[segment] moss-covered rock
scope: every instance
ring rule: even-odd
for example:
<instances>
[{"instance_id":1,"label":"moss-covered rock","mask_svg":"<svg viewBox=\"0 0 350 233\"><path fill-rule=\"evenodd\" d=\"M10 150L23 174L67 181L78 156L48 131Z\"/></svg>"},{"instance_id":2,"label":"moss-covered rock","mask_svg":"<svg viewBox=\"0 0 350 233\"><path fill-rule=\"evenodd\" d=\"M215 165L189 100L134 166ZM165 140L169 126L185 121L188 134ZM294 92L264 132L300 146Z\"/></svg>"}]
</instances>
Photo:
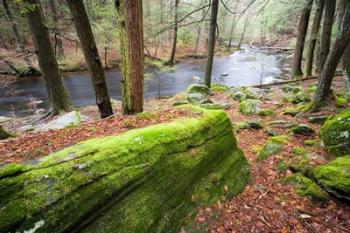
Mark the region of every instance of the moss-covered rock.
<instances>
[{"instance_id":1,"label":"moss-covered rock","mask_svg":"<svg viewBox=\"0 0 350 233\"><path fill-rule=\"evenodd\" d=\"M191 118L130 131L121 135L89 140L48 156L38 161L22 164L10 164L0 168L0 232L147 232L177 232L184 219L193 215L198 206L212 203L223 197L229 198L242 191L249 177L248 164L241 150L237 147L231 123L224 111L212 111L195 108L198 118Z\"/></svg>"},{"instance_id":2,"label":"moss-covered rock","mask_svg":"<svg viewBox=\"0 0 350 233\"><path fill-rule=\"evenodd\" d=\"M308 178L300 173L296 173L291 176L286 177L282 179L282 183L287 184L291 184L295 186L295 192L299 195L303 197L305 197L306 196L319 201L325 201L329 199L329 198L328 194L324 191L323 191L321 187L317 185L314 181Z\"/></svg>"},{"instance_id":3,"label":"moss-covered rock","mask_svg":"<svg viewBox=\"0 0 350 233\"><path fill-rule=\"evenodd\" d=\"M211 93L210 89L207 86L198 84L192 84L194 85L190 85L187 89L187 93L198 93L204 95L210 95Z\"/></svg>"},{"instance_id":4,"label":"moss-covered rock","mask_svg":"<svg viewBox=\"0 0 350 233\"><path fill-rule=\"evenodd\" d=\"M319 125L325 124L323 123L327 120L328 116L324 116L322 115L320 116L312 116L308 117L308 121L311 123L316 124L321 124Z\"/></svg>"},{"instance_id":5,"label":"moss-covered rock","mask_svg":"<svg viewBox=\"0 0 350 233\"><path fill-rule=\"evenodd\" d=\"M299 124L301 125L297 125L291 128L291 132L294 134L298 135L311 136L314 132L314 131L310 126L303 124Z\"/></svg>"},{"instance_id":6,"label":"moss-covered rock","mask_svg":"<svg viewBox=\"0 0 350 233\"><path fill-rule=\"evenodd\" d=\"M219 92L223 92L230 89L230 87L220 84L216 83L212 83L214 84L211 84L211 88L209 88L213 91Z\"/></svg>"},{"instance_id":7,"label":"moss-covered rock","mask_svg":"<svg viewBox=\"0 0 350 233\"><path fill-rule=\"evenodd\" d=\"M304 143L306 146L314 146L318 144L319 142L319 140L309 139L310 140L305 140Z\"/></svg>"},{"instance_id":8,"label":"moss-covered rock","mask_svg":"<svg viewBox=\"0 0 350 233\"><path fill-rule=\"evenodd\" d=\"M287 84L283 86L282 89L284 92L288 92L297 93L302 91L302 88L300 86L294 85L289 85Z\"/></svg>"},{"instance_id":9,"label":"moss-covered rock","mask_svg":"<svg viewBox=\"0 0 350 233\"><path fill-rule=\"evenodd\" d=\"M287 93L284 97L284 101L290 103L296 104L310 102L311 100L311 99L306 93L302 92L298 92L296 93Z\"/></svg>"},{"instance_id":10,"label":"moss-covered rock","mask_svg":"<svg viewBox=\"0 0 350 233\"><path fill-rule=\"evenodd\" d=\"M257 114L260 110L259 105L260 101L259 100L251 99L247 99L243 101L239 104L239 110L242 114L246 115L250 115Z\"/></svg>"},{"instance_id":11,"label":"moss-covered rock","mask_svg":"<svg viewBox=\"0 0 350 233\"><path fill-rule=\"evenodd\" d=\"M246 87L233 87L228 90L232 98L236 100L243 101L249 99L259 99L262 95L264 91L258 88Z\"/></svg>"},{"instance_id":12,"label":"moss-covered rock","mask_svg":"<svg viewBox=\"0 0 350 233\"><path fill-rule=\"evenodd\" d=\"M205 104L201 104L200 107L207 109L215 110L219 110L222 109L220 110L228 109L230 106L230 104L226 103L203 103Z\"/></svg>"},{"instance_id":13,"label":"moss-covered rock","mask_svg":"<svg viewBox=\"0 0 350 233\"><path fill-rule=\"evenodd\" d=\"M261 121L249 120L251 121L238 122L240 123L236 124L237 129L241 130L248 129L254 129L256 130L263 129L263 127L264 127L262 122Z\"/></svg>"},{"instance_id":14,"label":"moss-covered rock","mask_svg":"<svg viewBox=\"0 0 350 233\"><path fill-rule=\"evenodd\" d=\"M206 103L210 103L212 102L208 99L207 95L206 95L199 93L187 93L186 96L187 101L192 104L198 105Z\"/></svg>"},{"instance_id":15,"label":"moss-covered rock","mask_svg":"<svg viewBox=\"0 0 350 233\"><path fill-rule=\"evenodd\" d=\"M2 128L2 126L0 126L0 140L6 139L13 136L13 135L9 133Z\"/></svg>"},{"instance_id":16,"label":"moss-covered rock","mask_svg":"<svg viewBox=\"0 0 350 233\"><path fill-rule=\"evenodd\" d=\"M267 108L264 108L262 109L258 112L259 117L260 116L272 116L276 113L272 110Z\"/></svg>"},{"instance_id":17,"label":"moss-covered rock","mask_svg":"<svg viewBox=\"0 0 350 233\"><path fill-rule=\"evenodd\" d=\"M260 151L258 157L257 156L257 161L261 161L264 160L272 155L280 152L283 151L283 145L287 143L288 141L288 137L283 135L279 136L270 137L266 143Z\"/></svg>"},{"instance_id":18,"label":"moss-covered rock","mask_svg":"<svg viewBox=\"0 0 350 233\"><path fill-rule=\"evenodd\" d=\"M344 198L350 201L350 155L338 158L325 165L317 166L313 171L313 176L317 181L326 191L331 193L340 198Z\"/></svg>"},{"instance_id":19,"label":"moss-covered rock","mask_svg":"<svg viewBox=\"0 0 350 233\"><path fill-rule=\"evenodd\" d=\"M324 124L321 129L320 134L321 134L321 138L325 147L332 155L339 156L343 155L350 154L350 109L348 109L343 111L343 112L339 114L329 118Z\"/></svg>"}]
</instances>

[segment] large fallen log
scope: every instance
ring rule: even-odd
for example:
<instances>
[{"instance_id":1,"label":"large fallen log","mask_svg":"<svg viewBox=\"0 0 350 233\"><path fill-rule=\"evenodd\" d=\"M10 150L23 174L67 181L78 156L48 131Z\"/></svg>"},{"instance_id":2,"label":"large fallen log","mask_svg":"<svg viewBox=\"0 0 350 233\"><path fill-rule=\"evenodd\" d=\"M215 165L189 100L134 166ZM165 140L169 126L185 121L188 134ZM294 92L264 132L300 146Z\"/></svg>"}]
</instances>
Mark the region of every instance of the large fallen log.
<instances>
[{"instance_id":1,"label":"large fallen log","mask_svg":"<svg viewBox=\"0 0 350 233\"><path fill-rule=\"evenodd\" d=\"M241 150L237 147L231 123L224 111L216 110L204 110L195 108L196 117L130 131L122 135L88 140L39 160L20 164L9 164L0 168L0 232L110 232L177 232L186 219L190 219L198 206L212 203L224 197L229 198L242 191L249 177L248 164Z\"/></svg>"}]
</instances>

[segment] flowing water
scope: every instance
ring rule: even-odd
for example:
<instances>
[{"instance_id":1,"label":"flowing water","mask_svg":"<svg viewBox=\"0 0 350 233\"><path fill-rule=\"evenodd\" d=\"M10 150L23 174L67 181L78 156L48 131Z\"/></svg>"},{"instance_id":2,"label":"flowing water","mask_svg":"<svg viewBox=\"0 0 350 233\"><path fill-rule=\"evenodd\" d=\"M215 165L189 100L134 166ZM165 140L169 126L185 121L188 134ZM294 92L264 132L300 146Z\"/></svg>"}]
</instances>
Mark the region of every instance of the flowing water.
<instances>
[{"instance_id":1,"label":"flowing water","mask_svg":"<svg viewBox=\"0 0 350 233\"><path fill-rule=\"evenodd\" d=\"M230 86L246 86L272 82L277 79L286 79L289 75L288 59L283 55L270 54L257 48L246 47L242 50L234 53L228 56L215 57L214 61L212 81ZM177 64L173 70L161 70L149 67L145 69L146 74L145 87L145 98L172 96L185 90L190 84L199 83L203 83L200 77L204 77L205 59L197 59ZM0 87L0 115L10 115L23 116L33 114L33 109L38 108L47 109L47 100L45 88L43 80L37 76L33 78L22 78L4 87ZM88 72L64 73L64 84L73 102L75 107L79 107L94 104L95 100L89 74ZM120 73L119 69L111 69L106 72L106 78L108 90L111 98L121 100L121 94Z\"/></svg>"}]
</instances>

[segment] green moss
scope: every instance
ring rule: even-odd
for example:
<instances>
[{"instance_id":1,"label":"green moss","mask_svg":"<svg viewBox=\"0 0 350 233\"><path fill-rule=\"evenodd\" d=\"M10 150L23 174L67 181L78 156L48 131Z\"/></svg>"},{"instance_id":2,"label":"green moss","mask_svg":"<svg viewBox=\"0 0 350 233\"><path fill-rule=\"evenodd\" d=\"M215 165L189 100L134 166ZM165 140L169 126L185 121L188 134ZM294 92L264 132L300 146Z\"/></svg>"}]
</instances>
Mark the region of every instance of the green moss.
<instances>
[{"instance_id":1,"label":"green moss","mask_svg":"<svg viewBox=\"0 0 350 233\"><path fill-rule=\"evenodd\" d=\"M288 92L297 93L302 91L302 88L300 86L292 85L287 85L289 84L285 85L282 87L282 89L284 92Z\"/></svg>"},{"instance_id":2,"label":"green moss","mask_svg":"<svg viewBox=\"0 0 350 233\"><path fill-rule=\"evenodd\" d=\"M230 89L230 87L220 84L216 83L212 83L214 84L211 84L211 88L209 88L213 91L219 92L223 92L229 89Z\"/></svg>"},{"instance_id":3,"label":"green moss","mask_svg":"<svg viewBox=\"0 0 350 233\"><path fill-rule=\"evenodd\" d=\"M14 135L6 131L0 126L0 140L6 139L10 137L13 137Z\"/></svg>"},{"instance_id":4,"label":"green moss","mask_svg":"<svg viewBox=\"0 0 350 233\"><path fill-rule=\"evenodd\" d=\"M248 164L241 150L237 147L230 121L224 111L211 111L189 106L188 108L199 114L197 118L191 118L130 131L122 135L88 140L39 160L30 164L12 164L0 168L0 232L22 232L33 228L36 222L45 222L36 232L69 232L81 227L81 221L89 224L80 232L116 232L148 232L152 231L165 232L177 232L185 218L193 213L200 204L211 204L224 196L228 198L242 191L249 177Z\"/></svg>"},{"instance_id":5,"label":"green moss","mask_svg":"<svg viewBox=\"0 0 350 233\"><path fill-rule=\"evenodd\" d=\"M297 146L298 147L294 147L292 150L292 153L296 155L304 155L308 152L305 150L305 148Z\"/></svg>"},{"instance_id":6,"label":"green moss","mask_svg":"<svg viewBox=\"0 0 350 233\"><path fill-rule=\"evenodd\" d=\"M288 167L286 163L281 159L279 159L277 163L277 168L280 172L285 173L288 169Z\"/></svg>"},{"instance_id":7,"label":"green moss","mask_svg":"<svg viewBox=\"0 0 350 233\"><path fill-rule=\"evenodd\" d=\"M229 104L215 103L203 103L205 104L201 104L200 107L207 109L216 110L222 110L227 109L231 106Z\"/></svg>"},{"instance_id":8,"label":"green moss","mask_svg":"<svg viewBox=\"0 0 350 233\"><path fill-rule=\"evenodd\" d=\"M314 132L314 131L310 126L303 124L299 124L301 125L297 125L291 128L291 132L294 134L298 135L311 136Z\"/></svg>"},{"instance_id":9,"label":"green moss","mask_svg":"<svg viewBox=\"0 0 350 233\"><path fill-rule=\"evenodd\" d=\"M341 198L346 198L344 199L350 200L350 155L338 158L325 165L317 166L313 171L313 176L321 186L325 188L329 192Z\"/></svg>"},{"instance_id":10,"label":"green moss","mask_svg":"<svg viewBox=\"0 0 350 233\"><path fill-rule=\"evenodd\" d=\"M237 129L243 130L246 129L257 129L255 130L263 129L263 127L264 127L262 122L260 121L256 121L252 120L250 121L246 121L237 123L236 125Z\"/></svg>"},{"instance_id":11,"label":"green moss","mask_svg":"<svg viewBox=\"0 0 350 233\"><path fill-rule=\"evenodd\" d=\"M319 143L319 140L305 140L304 143L305 145L310 146L314 146Z\"/></svg>"},{"instance_id":12,"label":"green moss","mask_svg":"<svg viewBox=\"0 0 350 233\"><path fill-rule=\"evenodd\" d=\"M343 155L350 154L350 109L347 109L339 114L329 118L322 127L320 131L321 138L326 148L332 155L339 156Z\"/></svg>"},{"instance_id":13,"label":"green moss","mask_svg":"<svg viewBox=\"0 0 350 233\"><path fill-rule=\"evenodd\" d=\"M302 92L299 92L295 93L287 93L283 98L285 102L290 103L297 104L302 103L306 103L311 101L311 99L306 93Z\"/></svg>"},{"instance_id":14,"label":"green moss","mask_svg":"<svg viewBox=\"0 0 350 233\"><path fill-rule=\"evenodd\" d=\"M273 110L265 108L261 109L258 113L259 116L273 116L275 114Z\"/></svg>"},{"instance_id":15,"label":"green moss","mask_svg":"<svg viewBox=\"0 0 350 233\"><path fill-rule=\"evenodd\" d=\"M309 122L315 124L321 124L319 125L325 124L323 123L327 120L328 116L310 116L308 119Z\"/></svg>"},{"instance_id":16,"label":"green moss","mask_svg":"<svg viewBox=\"0 0 350 233\"><path fill-rule=\"evenodd\" d=\"M207 96L205 95L210 95L211 93L210 89L206 86L205 85L193 84L194 85L190 85L187 89L187 93L197 93Z\"/></svg>"},{"instance_id":17,"label":"green moss","mask_svg":"<svg viewBox=\"0 0 350 233\"><path fill-rule=\"evenodd\" d=\"M338 96L334 94L334 99L336 107L341 108L345 107L346 106L348 101L346 97Z\"/></svg>"},{"instance_id":18,"label":"green moss","mask_svg":"<svg viewBox=\"0 0 350 233\"><path fill-rule=\"evenodd\" d=\"M261 161L266 159L272 155L280 152L283 151L283 145L287 143L288 141L288 137L283 135L279 136L270 137L269 139L260 151L258 157L257 156L257 161Z\"/></svg>"},{"instance_id":19,"label":"green moss","mask_svg":"<svg viewBox=\"0 0 350 233\"><path fill-rule=\"evenodd\" d=\"M297 173L293 175L282 179L282 183L287 184L291 184L295 186L295 192L299 195L303 197L307 196L313 199L321 201L325 201L329 199L329 197L327 193L322 190L323 189L310 179L306 177L300 173Z\"/></svg>"},{"instance_id":20,"label":"green moss","mask_svg":"<svg viewBox=\"0 0 350 233\"><path fill-rule=\"evenodd\" d=\"M255 114L259 112L259 106L258 106L260 102L259 100L251 99L247 99L243 101L239 104L239 110L242 114L246 115L250 115Z\"/></svg>"}]
</instances>

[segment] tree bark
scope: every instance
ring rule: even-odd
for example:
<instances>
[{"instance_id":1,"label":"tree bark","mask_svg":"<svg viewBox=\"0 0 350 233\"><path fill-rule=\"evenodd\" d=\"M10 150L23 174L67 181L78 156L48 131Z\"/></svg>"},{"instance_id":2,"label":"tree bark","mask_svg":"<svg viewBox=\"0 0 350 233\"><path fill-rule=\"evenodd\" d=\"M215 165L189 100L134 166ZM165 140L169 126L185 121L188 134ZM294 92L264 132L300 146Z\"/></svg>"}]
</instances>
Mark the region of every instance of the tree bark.
<instances>
[{"instance_id":1,"label":"tree bark","mask_svg":"<svg viewBox=\"0 0 350 233\"><path fill-rule=\"evenodd\" d=\"M122 102L124 114L132 114L144 111L143 110L143 91L144 69L144 52L143 29L142 6L142 0L116 0L116 7L118 14L120 41L121 67L122 73L122 90L123 98Z\"/></svg>"},{"instance_id":2,"label":"tree bark","mask_svg":"<svg viewBox=\"0 0 350 233\"><path fill-rule=\"evenodd\" d=\"M296 47L294 54L293 64L292 71L292 77L302 76L303 74L301 67L303 55L305 41L310 17L312 6L312 0L306 0L305 6L302 11L299 23L297 40Z\"/></svg>"},{"instance_id":3,"label":"tree bark","mask_svg":"<svg viewBox=\"0 0 350 233\"><path fill-rule=\"evenodd\" d=\"M343 74L344 80L346 84L346 89L349 94L350 92L350 43L345 50L345 51L343 55L342 62ZM342 20L345 13L346 0L341 0L338 8L339 9L338 16L338 30L339 32L343 29L341 29L342 24Z\"/></svg>"},{"instance_id":4,"label":"tree bark","mask_svg":"<svg viewBox=\"0 0 350 233\"><path fill-rule=\"evenodd\" d=\"M215 48L216 37L217 23L217 17L219 5L219 0L212 0L211 11L210 28L209 33L208 46L207 57L205 75L205 85L210 88L211 83L212 69L214 56Z\"/></svg>"},{"instance_id":5,"label":"tree bark","mask_svg":"<svg viewBox=\"0 0 350 233\"><path fill-rule=\"evenodd\" d=\"M51 9L52 15L52 19L54 24L55 40L55 54L58 60L64 58L64 54L63 43L61 37L57 35L59 32L58 28L59 22L58 17L56 4L56 0L50 0L49 3Z\"/></svg>"},{"instance_id":6,"label":"tree bark","mask_svg":"<svg viewBox=\"0 0 350 233\"><path fill-rule=\"evenodd\" d=\"M25 52L25 48L23 39L20 34L17 26L16 21L15 21L9 6L7 0L2 0L2 4L4 9L6 18L8 22L11 26L13 37L15 41L17 48L20 52Z\"/></svg>"},{"instance_id":7,"label":"tree bark","mask_svg":"<svg viewBox=\"0 0 350 233\"><path fill-rule=\"evenodd\" d=\"M172 48L170 56L168 63L170 64L174 64L175 62L175 58L177 43L178 25L178 8L179 0L175 0L174 13L174 24L173 39Z\"/></svg>"},{"instance_id":8,"label":"tree bark","mask_svg":"<svg viewBox=\"0 0 350 233\"><path fill-rule=\"evenodd\" d=\"M108 93L107 86L105 80L105 76L100 59L98 51L93 34L91 28L86 10L84 4L83 0L67 0L70 10L81 45L82 49L89 71L91 74L92 82L96 98L96 103L99 109L100 114L101 118L104 118L113 115L112 107Z\"/></svg>"},{"instance_id":9,"label":"tree bark","mask_svg":"<svg viewBox=\"0 0 350 233\"><path fill-rule=\"evenodd\" d=\"M313 110L316 111L319 109L321 105L329 95L334 74L341 58L343 55L346 48L349 44L350 40L350 0L345 0L344 11L344 15L342 21L341 31L338 34L323 67L323 69L319 78L318 86L316 94L314 99L313 106Z\"/></svg>"},{"instance_id":10,"label":"tree bark","mask_svg":"<svg viewBox=\"0 0 350 233\"><path fill-rule=\"evenodd\" d=\"M24 0L24 2L33 6L33 9L26 11L26 15L29 26L32 36L38 59L40 69L44 79L46 86L48 96L49 108L49 114L58 114L63 111L69 111L73 109L70 99L64 87L62 79L59 72L57 61L55 57L53 48L51 43L49 34L48 29L44 23L44 20L42 12L41 4L39 0Z\"/></svg>"},{"instance_id":11,"label":"tree bark","mask_svg":"<svg viewBox=\"0 0 350 233\"><path fill-rule=\"evenodd\" d=\"M333 1L327 0L325 3L325 8L323 24L321 41L320 48L320 60L318 66L319 66L318 70L321 72L322 71L330 49L331 43L332 27L333 27L335 11L336 7L336 1L332 0Z\"/></svg>"},{"instance_id":12,"label":"tree bark","mask_svg":"<svg viewBox=\"0 0 350 233\"><path fill-rule=\"evenodd\" d=\"M228 48L231 48L232 44L233 37L235 26L236 28L237 20L237 14L234 14L233 16L230 32L230 37L229 41ZM238 7L238 2L240 1L236 0L235 9L234 7L234 12L236 12Z\"/></svg>"},{"instance_id":13,"label":"tree bark","mask_svg":"<svg viewBox=\"0 0 350 233\"><path fill-rule=\"evenodd\" d=\"M246 16L244 22L243 29L239 40L237 45L237 49L240 49L241 47L242 42L243 42L246 31L247 25L248 27L249 19L248 21L248 16Z\"/></svg>"},{"instance_id":14,"label":"tree bark","mask_svg":"<svg viewBox=\"0 0 350 233\"><path fill-rule=\"evenodd\" d=\"M202 25L203 24L199 23L196 35L195 45L194 54L197 54L198 53L198 49L199 45L202 32ZM202 14L201 21L203 21L204 20L207 13L207 10L205 9L202 10ZM202 7L206 4L206 0L202 0L201 3L201 7Z\"/></svg>"},{"instance_id":15,"label":"tree bark","mask_svg":"<svg viewBox=\"0 0 350 233\"><path fill-rule=\"evenodd\" d=\"M313 63L316 44L319 32L320 24L322 19L324 8L325 0L316 0L316 12L314 17L310 36L308 44L308 48L307 52L306 57L305 71L307 76L311 76L312 74Z\"/></svg>"}]
</instances>

